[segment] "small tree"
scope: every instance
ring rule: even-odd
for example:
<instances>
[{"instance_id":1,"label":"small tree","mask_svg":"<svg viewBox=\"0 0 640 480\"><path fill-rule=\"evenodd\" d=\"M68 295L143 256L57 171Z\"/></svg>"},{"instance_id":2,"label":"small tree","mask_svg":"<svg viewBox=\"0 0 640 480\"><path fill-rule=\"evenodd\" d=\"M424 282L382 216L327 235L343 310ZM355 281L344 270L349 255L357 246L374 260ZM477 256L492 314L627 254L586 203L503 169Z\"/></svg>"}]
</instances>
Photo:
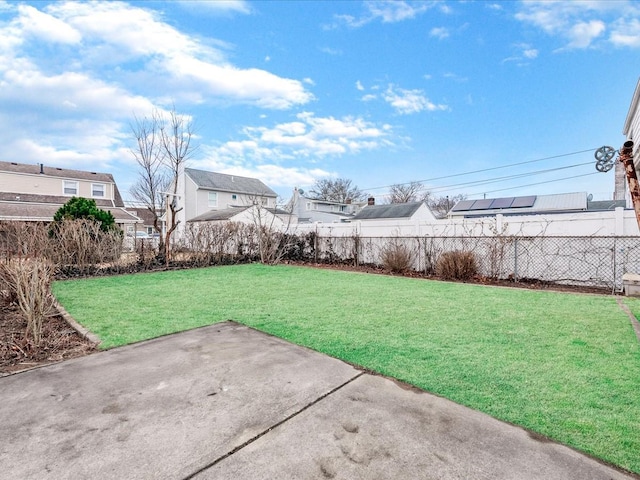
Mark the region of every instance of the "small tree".
<instances>
[{"instance_id":1,"label":"small tree","mask_svg":"<svg viewBox=\"0 0 640 480\"><path fill-rule=\"evenodd\" d=\"M95 221L100 223L100 228L104 233L115 228L115 219L111 213L107 211L98 208L94 200L81 197L72 197L69 201L60 208L54 215L54 222L59 223L65 220L85 219Z\"/></svg>"},{"instance_id":2,"label":"small tree","mask_svg":"<svg viewBox=\"0 0 640 480\"><path fill-rule=\"evenodd\" d=\"M427 201L430 197L430 192L425 190L424 186L421 182L413 181L409 183L395 184L390 187L389 194L389 203L407 203L421 201Z\"/></svg>"},{"instance_id":3,"label":"small tree","mask_svg":"<svg viewBox=\"0 0 640 480\"><path fill-rule=\"evenodd\" d=\"M449 196L439 197L430 197L427 201L428 206L437 218L442 218L446 217L448 213L458 201L466 200L466 195L462 194L458 194L450 197Z\"/></svg>"},{"instance_id":4,"label":"small tree","mask_svg":"<svg viewBox=\"0 0 640 480\"><path fill-rule=\"evenodd\" d=\"M309 194L315 199L342 203L346 203L347 200L360 201L365 199L368 195L360 190L356 185L352 185L352 180L340 178L336 179L325 178L317 180Z\"/></svg>"},{"instance_id":5,"label":"small tree","mask_svg":"<svg viewBox=\"0 0 640 480\"><path fill-rule=\"evenodd\" d=\"M155 109L150 118L145 117L141 120L137 118L130 128L137 143L131 150L140 168L138 181L131 189L132 196L144 205L152 213L154 220L154 229L160 233L159 211L165 208L167 225L165 235L160 244L164 243L164 260L169 263L171 254L171 236L180 223L176 215L184 208L180 206L178 179L184 170L185 163L198 149L192 142L195 135L194 127L189 116L177 113L175 106L165 115Z\"/></svg>"},{"instance_id":6,"label":"small tree","mask_svg":"<svg viewBox=\"0 0 640 480\"><path fill-rule=\"evenodd\" d=\"M161 236L158 248L160 252L164 252L164 239L162 233L160 218L165 207L165 193L168 188L170 180L163 166L164 154L160 139L160 130L163 119L157 110L152 113L151 117L135 118L135 123L130 125L131 131L136 140L135 147L130 150L139 167L138 178L130 189L131 196L151 213L154 230Z\"/></svg>"}]
</instances>

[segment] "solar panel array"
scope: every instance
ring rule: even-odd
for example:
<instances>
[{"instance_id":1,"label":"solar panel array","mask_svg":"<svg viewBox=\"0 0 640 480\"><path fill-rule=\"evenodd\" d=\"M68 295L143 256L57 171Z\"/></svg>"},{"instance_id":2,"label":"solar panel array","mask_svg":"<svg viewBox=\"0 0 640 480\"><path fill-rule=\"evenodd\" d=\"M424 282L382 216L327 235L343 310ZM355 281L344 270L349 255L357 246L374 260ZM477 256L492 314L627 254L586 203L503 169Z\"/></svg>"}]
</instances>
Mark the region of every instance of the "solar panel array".
<instances>
[{"instance_id":1,"label":"solar panel array","mask_svg":"<svg viewBox=\"0 0 640 480\"><path fill-rule=\"evenodd\" d=\"M536 200L537 196L524 196L520 197L508 197L492 199L470 200L459 201L453 208L452 211L466 211L489 210L495 209L518 208L532 207Z\"/></svg>"}]
</instances>

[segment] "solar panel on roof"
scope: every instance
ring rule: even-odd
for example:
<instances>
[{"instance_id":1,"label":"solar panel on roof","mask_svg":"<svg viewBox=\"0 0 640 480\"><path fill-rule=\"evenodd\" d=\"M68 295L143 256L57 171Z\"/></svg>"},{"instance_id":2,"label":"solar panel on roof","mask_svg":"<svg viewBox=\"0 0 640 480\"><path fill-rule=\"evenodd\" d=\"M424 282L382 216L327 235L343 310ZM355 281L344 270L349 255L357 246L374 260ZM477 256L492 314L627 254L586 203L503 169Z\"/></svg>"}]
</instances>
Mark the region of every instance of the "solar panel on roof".
<instances>
[{"instance_id":1,"label":"solar panel on roof","mask_svg":"<svg viewBox=\"0 0 640 480\"><path fill-rule=\"evenodd\" d=\"M476 200L465 200L458 202L452 209L452 211L464 211L468 210L475 201Z\"/></svg>"},{"instance_id":2,"label":"solar panel on roof","mask_svg":"<svg viewBox=\"0 0 640 480\"><path fill-rule=\"evenodd\" d=\"M518 208L531 207L533 206L535 202L537 197L535 196L525 196L521 197L516 197L514 198L514 202L512 203L511 208Z\"/></svg>"},{"instance_id":3,"label":"solar panel on roof","mask_svg":"<svg viewBox=\"0 0 640 480\"><path fill-rule=\"evenodd\" d=\"M476 200L473 204L469 209L470 210L483 210L488 209L493 201L493 199L483 199L481 200Z\"/></svg>"},{"instance_id":4,"label":"solar panel on roof","mask_svg":"<svg viewBox=\"0 0 640 480\"><path fill-rule=\"evenodd\" d=\"M506 198L502 198L494 199L490 206L491 209L499 209L512 207L511 206L515 198L513 197L508 197Z\"/></svg>"}]
</instances>

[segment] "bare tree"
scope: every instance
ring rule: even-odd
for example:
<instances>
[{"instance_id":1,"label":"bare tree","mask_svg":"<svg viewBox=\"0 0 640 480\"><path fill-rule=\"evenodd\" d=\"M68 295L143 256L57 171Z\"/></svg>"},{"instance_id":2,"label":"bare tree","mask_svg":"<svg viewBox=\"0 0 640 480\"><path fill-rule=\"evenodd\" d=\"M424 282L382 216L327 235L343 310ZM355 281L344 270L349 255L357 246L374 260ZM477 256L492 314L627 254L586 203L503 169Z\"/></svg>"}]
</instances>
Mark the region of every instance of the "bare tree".
<instances>
[{"instance_id":1,"label":"bare tree","mask_svg":"<svg viewBox=\"0 0 640 480\"><path fill-rule=\"evenodd\" d=\"M309 193L314 199L330 201L344 203L348 200L358 201L366 199L367 193L361 191L356 185L352 185L352 180L340 178L336 179L325 178L319 180L314 184L313 188Z\"/></svg>"},{"instance_id":2,"label":"bare tree","mask_svg":"<svg viewBox=\"0 0 640 480\"><path fill-rule=\"evenodd\" d=\"M448 213L454 205L458 202L466 199L466 195L462 194L458 194L450 197L449 196L437 197L430 197L427 201L428 206L437 218L442 218L446 217Z\"/></svg>"},{"instance_id":3,"label":"bare tree","mask_svg":"<svg viewBox=\"0 0 640 480\"><path fill-rule=\"evenodd\" d=\"M194 136L194 127L189 117L177 113L174 106L170 112L168 119L162 121L160 128L160 138L163 154L163 162L168 171L171 191L167 192L167 196L172 198L167 199L168 212L167 219L168 223L165 236L165 258L169 263L171 252L170 242L171 236L178 226L179 222L176 216L184 207L178 207L178 181L180 173L184 171L185 163L198 148L191 143Z\"/></svg>"},{"instance_id":4,"label":"bare tree","mask_svg":"<svg viewBox=\"0 0 640 480\"><path fill-rule=\"evenodd\" d=\"M430 192L425 189L424 185L421 182L413 181L409 183L395 184L390 187L389 194L389 203L407 203L421 201L427 201L430 197Z\"/></svg>"},{"instance_id":5,"label":"bare tree","mask_svg":"<svg viewBox=\"0 0 640 480\"><path fill-rule=\"evenodd\" d=\"M279 263L286 251L290 246L291 239L289 233L292 223L293 215L291 206L281 210L276 207L272 209L265 207L267 203L267 198L261 195L250 195L249 200L250 205L249 210L256 233L256 237L261 263L273 265Z\"/></svg>"},{"instance_id":6,"label":"bare tree","mask_svg":"<svg viewBox=\"0 0 640 480\"><path fill-rule=\"evenodd\" d=\"M179 222L177 215L182 209L179 205L178 184L179 176L183 172L185 163L198 148L192 144L194 133L194 126L188 116L178 114L174 106L167 116L155 109L150 118L135 118L135 123L130 126L137 146L131 150L140 168L138 180L130 190L132 197L143 204L152 213L154 220L154 229L159 233L163 232L160 225L161 212L166 212L167 227L159 247L161 253L163 244L165 261L169 263L171 254L171 236L178 226Z\"/></svg>"},{"instance_id":7,"label":"bare tree","mask_svg":"<svg viewBox=\"0 0 640 480\"><path fill-rule=\"evenodd\" d=\"M167 191L170 180L164 167L164 153L160 139L160 128L163 122L161 115L156 109L150 117L134 118L134 123L130 124L131 131L136 141L136 146L130 150L139 166L137 182L130 188L130 196L151 213L153 221L153 228L160 236L159 250L163 251L164 243L160 218L165 208L165 195L162 193Z\"/></svg>"}]
</instances>

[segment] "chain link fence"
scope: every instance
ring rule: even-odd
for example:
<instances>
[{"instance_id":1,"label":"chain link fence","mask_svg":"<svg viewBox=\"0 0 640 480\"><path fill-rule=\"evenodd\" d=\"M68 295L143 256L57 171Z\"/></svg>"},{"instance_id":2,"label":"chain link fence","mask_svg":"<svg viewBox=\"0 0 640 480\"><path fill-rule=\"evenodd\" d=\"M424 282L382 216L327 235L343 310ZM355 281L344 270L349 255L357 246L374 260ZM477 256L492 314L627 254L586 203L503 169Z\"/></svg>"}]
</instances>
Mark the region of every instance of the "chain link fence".
<instances>
[{"instance_id":1,"label":"chain link fence","mask_svg":"<svg viewBox=\"0 0 640 480\"><path fill-rule=\"evenodd\" d=\"M458 251L471 251L475 256L480 274L496 279L535 280L562 284L609 288L613 290L622 290L622 277L625 272L640 273L640 239L636 237L582 237L560 236L529 237L515 236L471 237L361 237L315 237L309 260L320 262L351 262L355 264L366 264L381 265L381 251L391 241L402 244L414 252L414 270L433 275L440 256L445 252Z\"/></svg>"}]
</instances>

